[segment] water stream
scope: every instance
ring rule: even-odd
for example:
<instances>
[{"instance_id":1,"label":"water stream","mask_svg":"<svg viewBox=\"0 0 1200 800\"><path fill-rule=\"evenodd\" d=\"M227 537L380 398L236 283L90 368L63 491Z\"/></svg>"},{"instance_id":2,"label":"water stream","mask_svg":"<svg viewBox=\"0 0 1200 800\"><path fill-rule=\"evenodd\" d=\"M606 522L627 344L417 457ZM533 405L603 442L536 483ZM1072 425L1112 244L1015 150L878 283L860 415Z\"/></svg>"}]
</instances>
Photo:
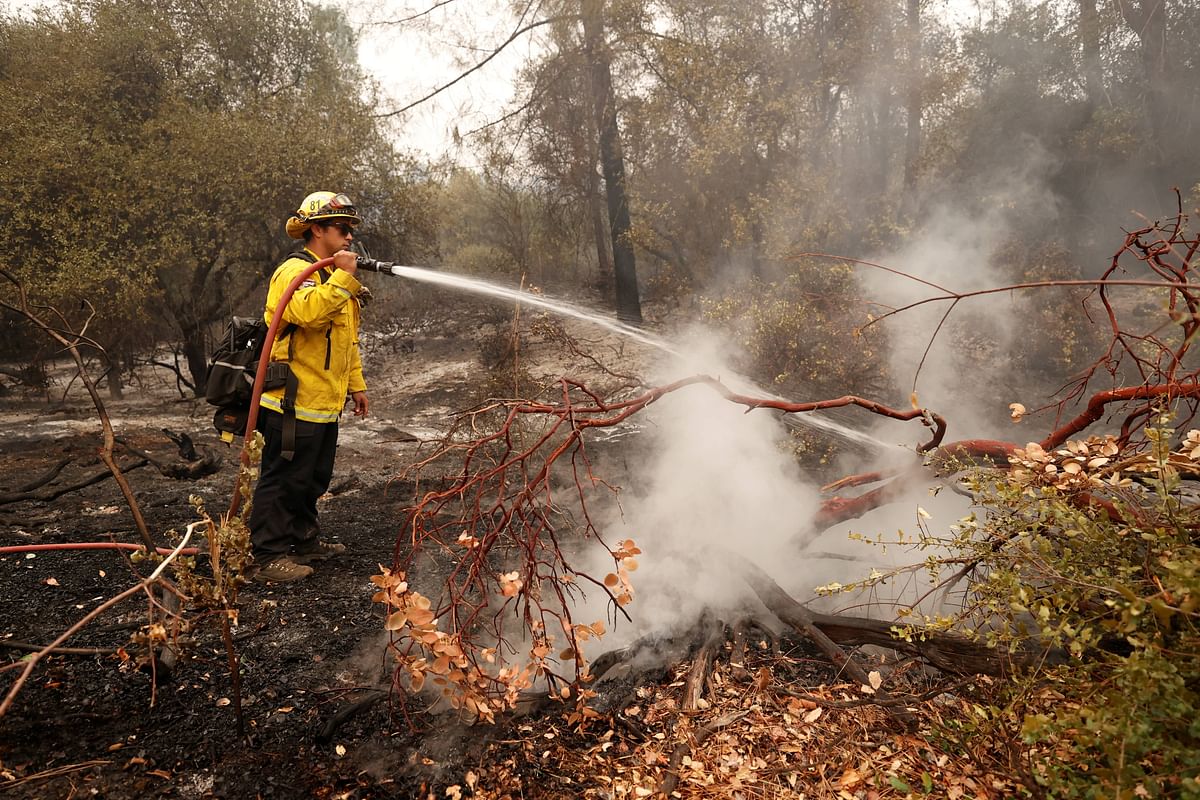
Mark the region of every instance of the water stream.
<instances>
[{"instance_id":1,"label":"water stream","mask_svg":"<svg viewBox=\"0 0 1200 800\"><path fill-rule=\"evenodd\" d=\"M541 308L559 315L585 321L673 356L682 358L683 354L662 339L633 326L622 323L567 301L551 300L539 295L493 283L456 274L409 266L391 265L389 269L381 264L391 274L413 280L452 288L471 293L514 301L526 305Z\"/></svg>"},{"instance_id":2,"label":"water stream","mask_svg":"<svg viewBox=\"0 0 1200 800\"><path fill-rule=\"evenodd\" d=\"M560 316L584 321L682 360L686 360L686 355L663 339L636 327L617 321L568 301L551 299L514 288L456 274L429 269L375 262L378 271L420 282L510 301L546 310ZM803 425L847 441L874 448L882 448L890 446L867 434L820 416L788 414L783 417L788 425ZM767 392L738 375L731 379L722 378L728 387L738 393L783 401L787 399Z\"/></svg>"}]
</instances>

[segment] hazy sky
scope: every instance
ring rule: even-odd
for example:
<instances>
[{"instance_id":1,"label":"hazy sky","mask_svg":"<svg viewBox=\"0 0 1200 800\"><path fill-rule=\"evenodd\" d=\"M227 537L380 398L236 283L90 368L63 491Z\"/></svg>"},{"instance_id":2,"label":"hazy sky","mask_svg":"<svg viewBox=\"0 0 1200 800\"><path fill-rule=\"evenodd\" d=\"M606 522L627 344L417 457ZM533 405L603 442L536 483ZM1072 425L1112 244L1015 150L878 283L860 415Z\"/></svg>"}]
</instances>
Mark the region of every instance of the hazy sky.
<instances>
[{"instance_id":1,"label":"hazy sky","mask_svg":"<svg viewBox=\"0 0 1200 800\"><path fill-rule=\"evenodd\" d=\"M381 113L409 104L448 82L487 56L516 29L501 0L454 0L439 7L439 0L389 0L372 4L335 0L360 32L359 62L379 80L382 90ZM513 42L489 63L448 90L394 120L394 126L399 142L435 157L453 148L453 130L464 135L495 119L510 96L513 76L538 43L527 35Z\"/></svg>"}]
</instances>

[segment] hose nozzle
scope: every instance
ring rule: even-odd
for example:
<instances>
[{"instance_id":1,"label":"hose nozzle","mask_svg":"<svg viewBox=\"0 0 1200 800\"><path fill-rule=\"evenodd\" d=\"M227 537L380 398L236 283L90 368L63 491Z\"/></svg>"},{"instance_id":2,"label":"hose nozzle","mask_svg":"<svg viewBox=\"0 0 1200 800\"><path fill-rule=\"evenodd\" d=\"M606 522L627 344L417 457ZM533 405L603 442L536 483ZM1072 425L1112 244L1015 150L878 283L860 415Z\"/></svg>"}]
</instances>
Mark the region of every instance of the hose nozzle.
<instances>
[{"instance_id":1,"label":"hose nozzle","mask_svg":"<svg viewBox=\"0 0 1200 800\"><path fill-rule=\"evenodd\" d=\"M360 270L372 271L382 273L390 272L393 264L389 262L383 262L365 255L357 255L357 268Z\"/></svg>"}]
</instances>

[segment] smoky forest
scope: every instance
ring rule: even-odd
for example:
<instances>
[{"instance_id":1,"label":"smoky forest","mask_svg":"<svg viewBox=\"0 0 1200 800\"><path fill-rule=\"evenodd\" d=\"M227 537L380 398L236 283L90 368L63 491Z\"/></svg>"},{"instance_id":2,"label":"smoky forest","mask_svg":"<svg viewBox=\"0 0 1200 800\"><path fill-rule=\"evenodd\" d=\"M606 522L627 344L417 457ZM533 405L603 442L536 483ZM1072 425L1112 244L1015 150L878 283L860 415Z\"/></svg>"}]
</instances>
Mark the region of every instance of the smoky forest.
<instances>
[{"instance_id":1,"label":"smoky forest","mask_svg":"<svg viewBox=\"0 0 1200 800\"><path fill-rule=\"evenodd\" d=\"M392 798L1081 799L1200 798L1200 355L1200 279L1200 4L1189 0L688 0L9 0L0 11L0 529L0 795L17 798ZM336 193L357 258L357 344L371 413L355 391L338 423L334 475L317 503L323 540L337 551L299 579L275 580L252 550L249 520L270 452L256 424L271 348L237 371L248 393L224 436L208 378L232 317L261 318L282 343L285 299L264 318L271 275L299 244L288 221L315 191Z\"/></svg>"}]
</instances>

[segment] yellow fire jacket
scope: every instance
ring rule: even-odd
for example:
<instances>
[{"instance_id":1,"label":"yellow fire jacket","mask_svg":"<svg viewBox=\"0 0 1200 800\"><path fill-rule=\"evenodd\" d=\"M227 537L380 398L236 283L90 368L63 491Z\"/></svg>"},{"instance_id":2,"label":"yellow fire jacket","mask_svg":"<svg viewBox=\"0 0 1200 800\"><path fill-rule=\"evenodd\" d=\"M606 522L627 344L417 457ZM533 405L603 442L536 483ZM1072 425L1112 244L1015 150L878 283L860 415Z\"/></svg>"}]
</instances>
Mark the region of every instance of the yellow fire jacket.
<instances>
[{"instance_id":1,"label":"yellow fire jacket","mask_svg":"<svg viewBox=\"0 0 1200 800\"><path fill-rule=\"evenodd\" d=\"M310 277L294 292L283 313L281 325L272 348L271 361L290 362L292 373L298 381L295 408L296 419L326 424L337 420L345 404L348 393L366 390L358 344L360 309L356 296L362 286L355 277L343 271L324 269ZM307 259L298 255L283 262L275 271L270 281L264 319L269 323L287 286L316 260L315 255L306 250ZM262 393L260 407L282 413L283 387ZM291 325L291 333L283 336Z\"/></svg>"}]
</instances>

